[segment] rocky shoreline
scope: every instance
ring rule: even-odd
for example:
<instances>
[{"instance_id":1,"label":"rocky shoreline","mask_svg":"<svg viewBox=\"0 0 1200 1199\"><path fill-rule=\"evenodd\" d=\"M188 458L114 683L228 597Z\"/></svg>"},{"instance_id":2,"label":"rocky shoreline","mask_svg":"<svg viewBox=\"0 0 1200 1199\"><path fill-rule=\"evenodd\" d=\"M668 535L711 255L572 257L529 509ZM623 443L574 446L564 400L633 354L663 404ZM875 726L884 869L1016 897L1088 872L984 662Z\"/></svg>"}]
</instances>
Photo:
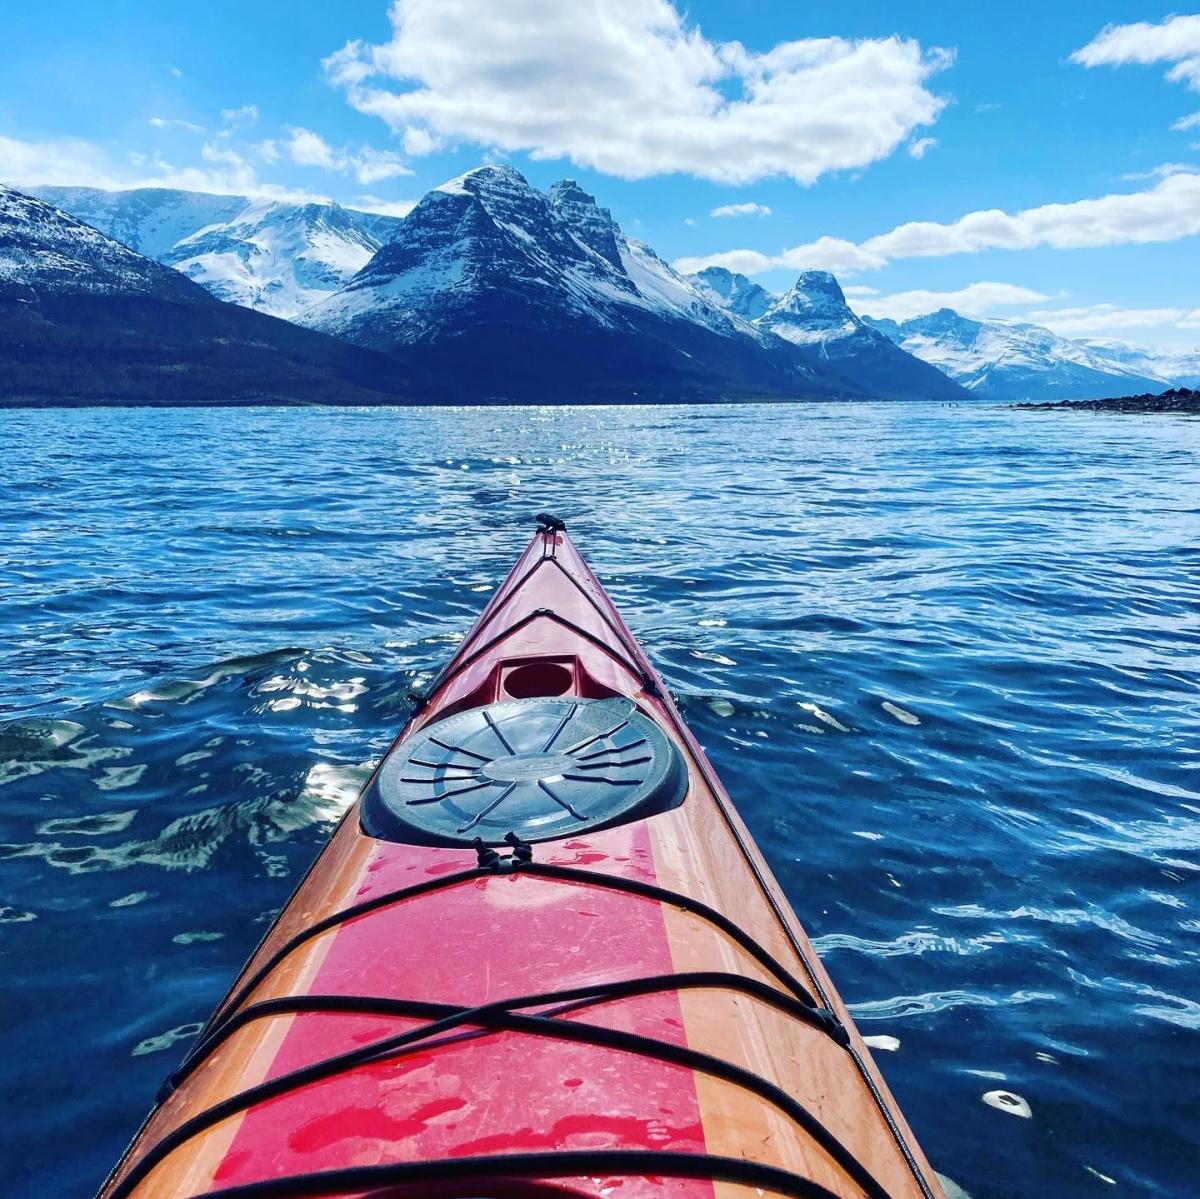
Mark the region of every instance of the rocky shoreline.
<instances>
[{"instance_id":1,"label":"rocky shoreline","mask_svg":"<svg viewBox=\"0 0 1200 1199\"><path fill-rule=\"evenodd\" d=\"M1161 393L1091 400L1061 401L1046 403L1025 403L1013 405L1016 409L1035 410L1070 410L1129 413L1200 414L1200 391L1186 388L1174 388Z\"/></svg>"}]
</instances>

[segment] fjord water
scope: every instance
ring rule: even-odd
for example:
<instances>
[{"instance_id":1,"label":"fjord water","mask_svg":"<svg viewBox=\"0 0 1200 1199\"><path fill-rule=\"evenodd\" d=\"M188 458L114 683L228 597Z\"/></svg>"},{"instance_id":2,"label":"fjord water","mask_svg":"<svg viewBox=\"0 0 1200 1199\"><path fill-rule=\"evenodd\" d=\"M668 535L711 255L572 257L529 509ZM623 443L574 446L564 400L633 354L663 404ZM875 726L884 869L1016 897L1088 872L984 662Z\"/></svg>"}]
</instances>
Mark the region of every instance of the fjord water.
<instances>
[{"instance_id":1,"label":"fjord water","mask_svg":"<svg viewBox=\"0 0 1200 1199\"><path fill-rule=\"evenodd\" d=\"M1200 424L1181 419L926 405L585 409L56 411L0 414L0 956L3 963L0 1156L19 1193L65 1199L92 1191L408 712L410 691L430 679L520 551L538 510L558 511L675 692L867 1035L906 1113L936 1166L976 1198L1194 1194L1200 1057L1200 794L1197 675L1200 658ZM994 1090L1026 1099L1028 1119L983 1101Z\"/></svg>"}]
</instances>

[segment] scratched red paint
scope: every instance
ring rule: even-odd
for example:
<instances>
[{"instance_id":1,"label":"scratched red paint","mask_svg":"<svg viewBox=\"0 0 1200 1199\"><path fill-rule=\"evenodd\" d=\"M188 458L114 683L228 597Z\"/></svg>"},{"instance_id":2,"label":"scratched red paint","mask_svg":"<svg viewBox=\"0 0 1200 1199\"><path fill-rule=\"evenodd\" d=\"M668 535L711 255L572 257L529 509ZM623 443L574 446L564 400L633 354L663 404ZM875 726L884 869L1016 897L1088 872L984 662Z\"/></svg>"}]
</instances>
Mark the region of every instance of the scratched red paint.
<instances>
[{"instance_id":1,"label":"scratched red paint","mask_svg":"<svg viewBox=\"0 0 1200 1199\"><path fill-rule=\"evenodd\" d=\"M702 1153L704 1138L692 1071L632 1054L505 1031L459 1040L361 1068L260 1105L246 1115L213 1181L222 1186L300 1171L471 1154L591 1148L665 1149ZM466 1005L595 982L671 972L672 966L661 906L655 901L586 886L516 874L490 877L378 910L338 929L311 989L313 993L393 996ZM415 1025L411 1019L307 1013L295 1018L271 1066L271 1077ZM611 873L653 881L653 865L645 826L632 824L546 848L543 860L575 865L604 862ZM358 899L408 885L420 877L473 865L473 854L381 843L361 880ZM570 1017L684 1044L685 1037L678 997L667 992L597 1005ZM625 1199L712 1199L713 1185L706 1180L593 1178L572 1180L571 1192L591 1196L619 1194Z\"/></svg>"}]
</instances>

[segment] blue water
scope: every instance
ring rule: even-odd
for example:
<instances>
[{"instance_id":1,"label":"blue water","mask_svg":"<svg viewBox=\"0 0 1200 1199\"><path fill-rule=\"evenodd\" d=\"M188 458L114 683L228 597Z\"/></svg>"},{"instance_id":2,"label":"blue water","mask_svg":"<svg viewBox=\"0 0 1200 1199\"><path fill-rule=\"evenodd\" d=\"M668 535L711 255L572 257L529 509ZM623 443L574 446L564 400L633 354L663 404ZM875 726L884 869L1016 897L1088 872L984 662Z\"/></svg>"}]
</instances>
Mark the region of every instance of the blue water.
<instances>
[{"instance_id":1,"label":"blue water","mask_svg":"<svg viewBox=\"0 0 1200 1199\"><path fill-rule=\"evenodd\" d=\"M1181 418L1003 411L982 407L816 405L808 407L410 411L306 410L0 413L0 1015L2 1022L0 1158L21 1195L76 1198L95 1188L186 1046L406 715L409 690L432 675L523 546L535 511L559 511L672 687L868 1035L900 1041L877 1056L931 1159L975 1198L1194 1194L1200 1090L1200 751L1197 681L1200 676L1200 423ZM999 1088L1026 1099L1030 1119L984 1103Z\"/></svg>"}]
</instances>

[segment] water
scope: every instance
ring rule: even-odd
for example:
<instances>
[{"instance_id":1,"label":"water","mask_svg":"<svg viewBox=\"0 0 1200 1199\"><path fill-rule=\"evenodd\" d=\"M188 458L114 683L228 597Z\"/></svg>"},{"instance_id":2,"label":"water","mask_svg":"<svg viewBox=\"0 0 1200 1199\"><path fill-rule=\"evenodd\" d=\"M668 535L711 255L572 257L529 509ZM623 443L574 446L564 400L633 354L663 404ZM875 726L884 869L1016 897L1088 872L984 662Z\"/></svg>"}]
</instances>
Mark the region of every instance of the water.
<instances>
[{"instance_id":1,"label":"water","mask_svg":"<svg viewBox=\"0 0 1200 1199\"><path fill-rule=\"evenodd\" d=\"M432 675L523 546L535 511L559 511L668 680L869 1036L899 1040L877 1056L932 1160L976 1198L1194 1194L1200 1078L1200 783L1198 747L1200 424L1188 420L906 405L694 409L103 411L0 414L0 962L3 966L0 1155L21 1194L75 1198L94 1189L182 1052L406 715L409 690ZM996 1089L1025 1098L1029 1119L983 1102Z\"/></svg>"}]
</instances>

